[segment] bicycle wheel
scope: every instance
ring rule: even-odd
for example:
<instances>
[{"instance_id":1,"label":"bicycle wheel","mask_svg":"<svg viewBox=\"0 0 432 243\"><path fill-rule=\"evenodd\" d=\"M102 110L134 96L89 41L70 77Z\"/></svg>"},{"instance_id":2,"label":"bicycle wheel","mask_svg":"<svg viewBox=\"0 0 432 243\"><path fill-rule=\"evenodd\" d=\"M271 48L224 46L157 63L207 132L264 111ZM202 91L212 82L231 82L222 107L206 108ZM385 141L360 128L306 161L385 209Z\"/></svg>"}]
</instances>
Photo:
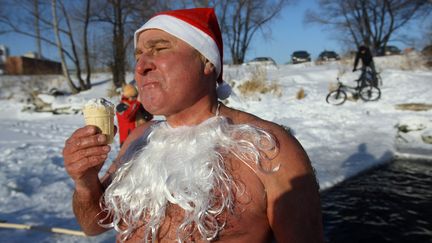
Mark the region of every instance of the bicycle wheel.
<instances>
[{"instance_id":1,"label":"bicycle wheel","mask_svg":"<svg viewBox=\"0 0 432 243\"><path fill-rule=\"evenodd\" d=\"M381 95L381 92L379 88L377 87L372 86L368 85L368 86L361 87L359 93L361 99L365 101L375 101L379 99Z\"/></svg>"},{"instance_id":2,"label":"bicycle wheel","mask_svg":"<svg viewBox=\"0 0 432 243\"><path fill-rule=\"evenodd\" d=\"M346 101L347 97L347 95L345 91L341 90L334 90L329 93L326 98L326 102L333 105L341 105Z\"/></svg>"}]
</instances>

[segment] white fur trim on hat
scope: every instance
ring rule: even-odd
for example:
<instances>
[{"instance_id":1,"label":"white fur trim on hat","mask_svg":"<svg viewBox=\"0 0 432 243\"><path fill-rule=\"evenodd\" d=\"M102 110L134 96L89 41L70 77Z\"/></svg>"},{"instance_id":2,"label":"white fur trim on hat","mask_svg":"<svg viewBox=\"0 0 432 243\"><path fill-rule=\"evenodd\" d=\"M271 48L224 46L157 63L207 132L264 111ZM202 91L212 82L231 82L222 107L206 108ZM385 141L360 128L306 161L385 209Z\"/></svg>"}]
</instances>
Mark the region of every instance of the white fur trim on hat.
<instances>
[{"instance_id":1,"label":"white fur trim on hat","mask_svg":"<svg viewBox=\"0 0 432 243\"><path fill-rule=\"evenodd\" d=\"M157 15L151 19L135 32L134 37L134 43L136 48L138 36L142 31L149 29L159 29L164 31L184 41L197 50L215 66L217 73L217 77L221 72L221 58L218 47L215 41L208 35L206 33L182 20L168 15Z\"/></svg>"}]
</instances>

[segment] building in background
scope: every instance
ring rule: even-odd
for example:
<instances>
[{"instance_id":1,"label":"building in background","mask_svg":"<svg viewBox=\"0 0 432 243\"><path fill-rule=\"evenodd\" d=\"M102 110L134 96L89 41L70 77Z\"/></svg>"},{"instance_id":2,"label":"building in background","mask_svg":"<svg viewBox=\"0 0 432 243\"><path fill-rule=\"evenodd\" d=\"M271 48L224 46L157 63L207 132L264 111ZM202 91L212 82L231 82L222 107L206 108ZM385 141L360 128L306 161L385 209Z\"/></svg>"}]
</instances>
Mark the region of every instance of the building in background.
<instances>
[{"instance_id":1,"label":"building in background","mask_svg":"<svg viewBox=\"0 0 432 243\"><path fill-rule=\"evenodd\" d=\"M8 48L4 45L0 45L0 75L4 74L5 72L5 66L8 55L9 57L9 52Z\"/></svg>"},{"instance_id":2,"label":"building in background","mask_svg":"<svg viewBox=\"0 0 432 243\"><path fill-rule=\"evenodd\" d=\"M45 58L37 52L28 52L23 55L25 57L37 59L47 59Z\"/></svg>"},{"instance_id":3,"label":"building in background","mask_svg":"<svg viewBox=\"0 0 432 243\"><path fill-rule=\"evenodd\" d=\"M7 58L5 68L6 74L11 75L23 75L46 74L62 74L62 68L61 63L45 59L41 59L22 56L13 56Z\"/></svg>"},{"instance_id":4,"label":"building in background","mask_svg":"<svg viewBox=\"0 0 432 243\"><path fill-rule=\"evenodd\" d=\"M62 67L61 63L46 59L42 57L36 52L29 52L21 56L9 56L9 52L8 47L4 45L0 45L0 74L13 75L27 75L50 74L62 74Z\"/></svg>"}]
</instances>

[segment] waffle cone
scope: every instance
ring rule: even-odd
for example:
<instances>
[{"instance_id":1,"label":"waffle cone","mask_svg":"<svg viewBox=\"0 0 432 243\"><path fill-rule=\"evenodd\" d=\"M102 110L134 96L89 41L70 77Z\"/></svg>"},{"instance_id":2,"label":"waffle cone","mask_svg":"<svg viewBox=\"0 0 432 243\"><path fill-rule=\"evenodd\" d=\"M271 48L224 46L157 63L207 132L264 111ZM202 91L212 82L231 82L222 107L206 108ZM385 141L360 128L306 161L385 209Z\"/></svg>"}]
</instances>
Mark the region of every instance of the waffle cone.
<instances>
[{"instance_id":1,"label":"waffle cone","mask_svg":"<svg viewBox=\"0 0 432 243\"><path fill-rule=\"evenodd\" d=\"M102 132L102 133L106 135L108 140L108 144L112 143L113 142L114 134L114 110L109 107L87 107L83 109L83 111L84 116L86 125L93 125L98 127Z\"/></svg>"}]
</instances>

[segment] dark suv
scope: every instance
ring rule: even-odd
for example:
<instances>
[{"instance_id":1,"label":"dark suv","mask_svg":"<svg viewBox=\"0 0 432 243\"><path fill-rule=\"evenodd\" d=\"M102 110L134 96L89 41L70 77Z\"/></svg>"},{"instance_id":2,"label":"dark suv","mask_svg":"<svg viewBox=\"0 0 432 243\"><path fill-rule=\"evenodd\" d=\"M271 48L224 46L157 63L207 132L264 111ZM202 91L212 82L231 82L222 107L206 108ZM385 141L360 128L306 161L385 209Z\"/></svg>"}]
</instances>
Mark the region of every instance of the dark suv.
<instances>
[{"instance_id":1,"label":"dark suv","mask_svg":"<svg viewBox=\"0 0 432 243\"><path fill-rule=\"evenodd\" d=\"M292 53L291 58L293 64L301 63L306 62L310 62L311 60L310 54L306 51L296 51Z\"/></svg>"},{"instance_id":2,"label":"dark suv","mask_svg":"<svg viewBox=\"0 0 432 243\"><path fill-rule=\"evenodd\" d=\"M426 64L428 67L432 67L432 45L427 45L429 46L424 47L422 51L421 52L425 59L426 63Z\"/></svg>"},{"instance_id":3,"label":"dark suv","mask_svg":"<svg viewBox=\"0 0 432 243\"><path fill-rule=\"evenodd\" d=\"M324 51L319 54L318 59L320 61L329 61L340 60L340 57L336 52L332 51Z\"/></svg>"},{"instance_id":4,"label":"dark suv","mask_svg":"<svg viewBox=\"0 0 432 243\"><path fill-rule=\"evenodd\" d=\"M388 45L385 49L383 48L379 48L377 51L377 55L380 56L395 55L399 55L401 54L401 50L397 47L396 46Z\"/></svg>"}]
</instances>

